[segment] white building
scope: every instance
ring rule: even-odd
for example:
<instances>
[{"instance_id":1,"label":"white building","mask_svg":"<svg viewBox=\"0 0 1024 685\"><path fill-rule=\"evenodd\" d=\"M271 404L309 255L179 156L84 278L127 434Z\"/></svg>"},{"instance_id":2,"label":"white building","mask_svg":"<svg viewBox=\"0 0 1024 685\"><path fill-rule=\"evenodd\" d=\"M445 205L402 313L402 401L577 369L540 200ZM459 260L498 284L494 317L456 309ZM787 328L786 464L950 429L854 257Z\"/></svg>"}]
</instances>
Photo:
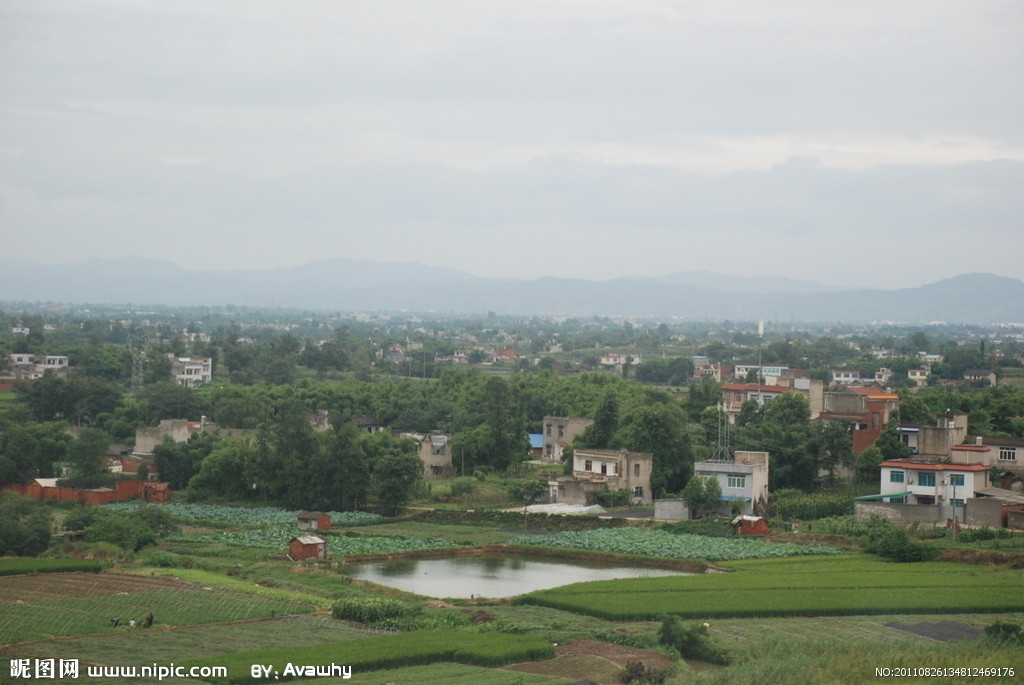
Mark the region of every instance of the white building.
<instances>
[{"instance_id":1,"label":"white building","mask_svg":"<svg viewBox=\"0 0 1024 685\"><path fill-rule=\"evenodd\" d=\"M988 487L988 466L979 464L928 463L909 461L888 461L881 464L880 495L888 502L909 504L953 506L962 507L967 499L973 498L975 491Z\"/></svg>"},{"instance_id":2,"label":"white building","mask_svg":"<svg viewBox=\"0 0 1024 685\"><path fill-rule=\"evenodd\" d=\"M212 358L200 358L178 357L169 352L167 356L172 362L171 376L176 383L187 387L196 387L212 381Z\"/></svg>"},{"instance_id":3,"label":"white building","mask_svg":"<svg viewBox=\"0 0 1024 685\"><path fill-rule=\"evenodd\" d=\"M745 451L736 451L733 461L713 461L695 462L694 467L694 477L711 477L717 480L721 489L723 498L727 503L742 502L744 507L740 513L746 515L763 514L768 498L769 453L765 452Z\"/></svg>"}]
</instances>

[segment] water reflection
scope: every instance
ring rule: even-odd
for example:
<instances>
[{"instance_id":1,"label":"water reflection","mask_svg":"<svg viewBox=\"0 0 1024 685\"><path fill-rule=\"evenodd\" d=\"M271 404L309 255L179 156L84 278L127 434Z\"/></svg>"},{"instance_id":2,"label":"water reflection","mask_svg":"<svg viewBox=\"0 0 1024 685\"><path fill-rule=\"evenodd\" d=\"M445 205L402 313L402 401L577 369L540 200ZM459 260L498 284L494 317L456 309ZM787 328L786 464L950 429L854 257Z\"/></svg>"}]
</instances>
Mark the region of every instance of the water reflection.
<instances>
[{"instance_id":1,"label":"water reflection","mask_svg":"<svg viewBox=\"0 0 1024 685\"><path fill-rule=\"evenodd\" d=\"M487 556L483 557L460 557L445 559L401 560L353 565L345 571L354 578L366 580L425 596L458 598L481 597L497 598L514 596L534 591L578 582L619 578L648 577L671 575L693 575L673 570L642 567L627 567L604 564L543 560L518 556Z\"/></svg>"}]
</instances>

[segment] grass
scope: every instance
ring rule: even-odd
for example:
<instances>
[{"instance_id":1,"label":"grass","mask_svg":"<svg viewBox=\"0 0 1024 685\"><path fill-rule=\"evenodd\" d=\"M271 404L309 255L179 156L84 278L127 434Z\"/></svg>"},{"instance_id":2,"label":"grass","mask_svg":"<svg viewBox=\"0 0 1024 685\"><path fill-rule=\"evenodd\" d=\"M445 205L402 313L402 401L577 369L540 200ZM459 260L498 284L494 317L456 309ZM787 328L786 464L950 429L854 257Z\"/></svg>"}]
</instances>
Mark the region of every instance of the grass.
<instances>
[{"instance_id":1,"label":"grass","mask_svg":"<svg viewBox=\"0 0 1024 685\"><path fill-rule=\"evenodd\" d=\"M530 593L517 601L586 614L608 620L649 620L666 613L695 618L758 616L819 616L857 614L990 612L1024 611L1024 595L1017 591L1024 582L1024 571L940 563L896 565L863 555L846 559L834 557L733 562L725 566L746 572L606 581L583 583Z\"/></svg>"},{"instance_id":2,"label":"grass","mask_svg":"<svg viewBox=\"0 0 1024 685\"><path fill-rule=\"evenodd\" d=\"M0 625L0 642L11 643L55 636L81 635L109 630L111 617L119 617L125 622L133 618L137 620L149 612L154 615L155 625L185 625L264 618L282 614L308 612L309 606L231 593L171 590L152 591L90 598L66 599L4 606L3 621Z\"/></svg>"},{"instance_id":3,"label":"grass","mask_svg":"<svg viewBox=\"0 0 1024 685\"><path fill-rule=\"evenodd\" d=\"M248 649L264 649L336 642L373 637L374 633L352 627L345 623L321 616L305 615L262 621L182 627L167 631L119 629L104 635L94 635L33 643L18 652L40 657L75 658L92 663L114 665L146 665L158 662L176 661L184 655L195 658L235 653L242 644Z\"/></svg>"}]
</instances>

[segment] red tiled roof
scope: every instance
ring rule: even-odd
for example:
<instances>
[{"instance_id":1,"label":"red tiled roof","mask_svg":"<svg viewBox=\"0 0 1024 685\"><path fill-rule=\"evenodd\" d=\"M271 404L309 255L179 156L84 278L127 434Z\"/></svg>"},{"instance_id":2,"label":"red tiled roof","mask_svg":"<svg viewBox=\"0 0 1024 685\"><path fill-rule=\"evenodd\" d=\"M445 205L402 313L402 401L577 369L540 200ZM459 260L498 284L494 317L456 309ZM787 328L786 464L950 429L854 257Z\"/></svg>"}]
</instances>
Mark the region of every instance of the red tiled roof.
<instances>
[{"instance_id":1,"label":"red tiled roof","mask_svg":"<svg viewBox=\"0 0 1024 685\"><path fill-rule=\"evenodd\" d=\"M983 452L987 452L991 451L989 447L976 445L960 445L951 447L954 450L966 451Z\"/></svg>"}]
</instances>

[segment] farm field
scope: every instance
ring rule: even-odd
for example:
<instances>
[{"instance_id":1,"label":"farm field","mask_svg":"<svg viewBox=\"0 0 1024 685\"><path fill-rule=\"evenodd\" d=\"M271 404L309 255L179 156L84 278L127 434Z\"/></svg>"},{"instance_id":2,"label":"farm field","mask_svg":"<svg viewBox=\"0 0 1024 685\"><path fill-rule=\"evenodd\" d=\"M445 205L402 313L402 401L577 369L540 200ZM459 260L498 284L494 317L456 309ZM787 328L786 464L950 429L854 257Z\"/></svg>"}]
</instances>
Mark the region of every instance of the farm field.
<instances>
[{"instance_id":1,"label":"farm field","mask_svg":"<svg viewBox=\"0 0 1024 685\"><path fill-rule=\"evenodd\" d=\"M583 613L608 620L643 620L667 613L692 618L900 613L989 612L1024 611L1024 594L1009 589L1024 587L1024 571L941 563L895 565L866 556L744 561L722 564L738 573L654 578L626 581L617 580L578 584L530 593L517 601Z\"/></svg>"},{"instance_id":2,"label":"farm field","mask_svg":"<svg viewBox=\"0 0 1024 685\"><path fill-rule=\"evenodd\" d=\"M189 584L175 579L107 573L51 573L0 577L0 643L7 644L61 636L72 636L111 631L111 619L116 617L125 623L149 613L154 614L154 627L237 621L287 614L308 613L312 609L308 605Z\"/></svg>"},{"instance_id":3,"label":"farm field","mask_svg":"<svg viewBox=\"0 0 1024 685\"><path fill-rule=\"evenodd\" d=\"M0 576L0 683L21 682L8 678L10 658L79 659L83 664L146 665L157 663L231 665L231 674L247 681L248 664L283 659L296 663L347 662L356 667L352 680L317 678L317 683L535 685L561 685L586 679L612 685L624 667L608 656L634 648L659 668L670 662L658 653L659 615L669 610L691 621L709 622L711 641L730 655L730 666L693 667L677 660L668 684L876 683L873 666L1009 666L1024 669L1021 653L982 640L945 644L885 624L954 621L981 629L998 620L1024 623L1024 570L937 562L897 564L854 553L713 561L731 572L576 584L534 593L515 601L479 600L432 601L349 578L341 564L290 563L267 547L203 543L198 534L190 540L168 540L109 571ZM636 562L681 563L663 550L673 540L687 546L680 559L720 555L768 557L791 547L741 539L738 553L713 541L698 549L686 536L641 529L607 528L588 531L585 537L615 541L616 548L590 552L577 547L530 546L538 552L575 556L631 555ZM494 545L516 538L502 519L476 526L409 519L331 530L329 544L353 540L399 551L410 540L435 540L443 546ZM393 598L417 610L398 634L364 629L332 618L325 612L334 600L383 597ZM232 523L226 513L224 523L197 534L276 530L279 524ZM150 611L156 618L153 630L109 626L110 617L135 618ZM515 664L547 655L557 643L558 658ZM515 545L520 549L543 536L533 534ZM126 682L82 677L77 683ZM814 546L794 546L800 554L814 551ZM920 682L957 682L934 677Z\"/></svg>"}]
</instances>

